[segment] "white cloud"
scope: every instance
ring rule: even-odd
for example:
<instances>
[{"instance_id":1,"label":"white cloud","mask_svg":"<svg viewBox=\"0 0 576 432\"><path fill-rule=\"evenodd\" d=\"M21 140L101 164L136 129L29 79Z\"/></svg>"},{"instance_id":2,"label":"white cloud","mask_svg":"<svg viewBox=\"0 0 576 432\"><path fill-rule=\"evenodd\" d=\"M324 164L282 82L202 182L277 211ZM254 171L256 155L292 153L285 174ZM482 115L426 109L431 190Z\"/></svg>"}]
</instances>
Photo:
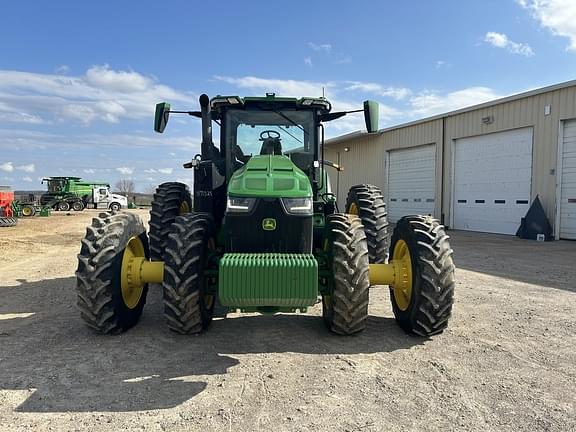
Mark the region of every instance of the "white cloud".
<instances>
[{"instance_id":1,"label":"white cloud","mask_svg":"<svg viewBox=\"0 0 576 432\"><path fill-rule=\"evenodd\" d=\"M412 117L427 117L482 103L502 97L493 90L486 87L472 87L443 94L436 92L423 92L413 96L410 100L410 110L406 113Z\"/></svg>"},{"instance_id":2,"label":"white cloud","mask_svg":"<svg viewBox=\"0 0 576 432\"><path fill-rule=\"evenodd\" d=\"M279 95L296 97L311 96L321 96L323 86L327 97L333 105L333 111L350 111L362 108L362 101L349 98L349 94L343 98L341 93L347 89L337 82L328 82L324 83L308 81L286 80L261 78L252 76L238 77L215 76L215 78L240 88L249 89L263 93L268 92L275 92ZM364 119L362 113L348 115L335 121L326 123L327 136L347 132L364 128ZM380 103L380 121L387 122L401 114L396 108ZM389 96L399 97L403 91L393 91L393 88L387 88L379 85L378 90ZM356 84L348 82L347 86Z\"/></svg>"},{"instance_id":3,"label":"white cloud","mask_svg":"<svg viewBox=\"0 0 576 432\"><path fill-rule=\"evenodd\" d=\"M348 64L352 63L352 58L349 56L342 56L334 62L337 64Z\"/></svg>"},{"instance_id":4,"label":"white cloud","mask_svg":"<svg viewBox=\"0 0 576 432\"><path fill-rule=\"evenodd\" d=\"M31 163L32 164L27 164L14 167L16 168L14 169L18 170L26 172L31 173L35 171L35 164Z\"/></svg>"},{"instance_id":5,"label":"white cloud","mask_svg":"<svg viewBox=\"0 0 576 432\"><path fill-rule=\"evenodd\" d=\"M312 50L320 52L330 53L332 50L332 45L327 43L321 44L317 44L312 42L308 42L308 45Z\"/></svg>"},{"instance_id":6,"label":"white cloud","mask_svg":"<svg viewBox=\"0 0 576 432\"><path fill-rule=\"evenodd\" d=\"M54 69L56 74L67 74L70 70L69 66L65 65L61 65Z\"/></svg>"},{"instance_id":7,"label":"white cloud","mask_svg":"<svg viewBox=\"0 0 576 432\"><path fill-rule=\"evenodd\" d=\"M312 67L313 65L313 63L311 57L305 57L304 59L304 63L308 66Z\"/></svg>"},{"instance_id":8,"label":"white cloud","mask_svg":"<svg viewBox=\"0 0 576 432\"><path fill-rule=\"evenodd\" d=\"M323 87L327 88L332 85L329 83L324 83L308 81L287 80L258 78L253 76L238 77L218 76L214 76L215 79L234 85L240 88L244 88L258 91L263 93L268 92L277 92L278 95L283 96L301 97L304 96L321 96Z\"/></svg>"},{"instance_id":9,"label":"white cloud","mask_svg":"<svg viewBox=\"0 0 576 432\"><path fill-rule=\"evenodd\" d=\"M166 174L172 174L173 170L173 168L159 168L158 171L159 173Z\"/></svg>"},{"instance_id":10,"label":"white cloud","mask_svg":"<svg viewBox=\"0 0 576 432\"><path fill-rule=\"evenodd\" d=\"M530 11L533 17L539 22L541 26L548 29L555 35L568 38L570 42L568 48L569 50L576 51L576 2L573 0L516 0L522 7Z\"/></svg>"},{"instance_id":11,"label":"white cloud","mask_svg":"<svg viewBox=\"0 0 576 432\"><path fill-rule=\"evenodd\" d=\"M179 153L186 152L194 154L199 152L200 144L200 134L193 136L181 136L164 134L140 133L113 134L97 133L58 133L54 131L43 131L27 130L19 128L0 128L0 148L9 148L15 151L32 151L49 149L53 151L75 151L88 148L104 150L109 148L112 155L117 148L154 149L163 153L168 149ZM107 157L106 152L100 152L99 157L103 158Z\"/></svg>"},{"instance_id":12,"label":"white cloud","mask_svg":"<svg viewBox=\"0 0 576 432\"><path fill-rule=\"evenodd\" d=\"M386 97L391 97L397 100L401 100L406 98L412 93L410 89L401 87L387 87L380 85L382 84L367 82L350 82L349 86L344 89L350 91L358 91L375 94Z\"/></svg>"},{"instance_id":13,"label":"white cloud","mask_svg":"<svg viewBox=\"0 0 576 432\"><path fill-rule=\"evenodd\" d=\"M361 93L373 94L376 100L382 97L389 97L393 99L392 104L385 104L380 101L379 107L380 121L380 128L384 128L390 125L431 116L478 104L503 97L491 88L478 86L465 88L448 92L432 91L418 91L403 87L392 87L372 82L350 81L342 82L334 81L323 83L304 81L269 79L254 77L215 77L239 88L246 88L258 91L275 91L281 94L300 97L306 95L311 95L310 91L323 85L329 90L328 98L333 106L333 111L349 111L361 109L364 98L360 98ZM365 129L364 120L362 113L354 113L325 124L327 137Z\"/></svg>"},{"instance_id":14,"label":"white cloud","mask_svg":"<svg viewBox=\"0 0 576 432\"><path fill-rule=\"evenodd\" d=\"M145 169L144 172L149 173L155 173L157 172L156 169L151 168L149 169Z\"/></svg>"},{"instance_id":15,"label":"white cloud","mask_svg":"<svg viewBox=\"0 0 576 432\"><path fill-rule=\"evenodd\" d=\"M437 60L435 63L435 68L437 69L448 68L452 67L452 64L447 62L443 60Z\"/></svg>"},{"instance_id":16,"label":"white cloud","mask_svg":"<svg viewBox=\"0 0 576 432\"><path fill-rule=\"evenodd\" d=\"M12 172L14 171L14 167L12 162L7 162L0 164L0 170L7 172Z\"/></svg>"},{"instance_id":17,"label":"white cloud","mask_svg":"<svg viewBox=\"0 0 576 432\"><path fill-rule=\"evenodd\" d=\"M527 57L531 57L535 54L532 48L528 44L518 43L510 40L506 34L494 32L487 32L484 38L485 42L490 44L495 47L505 49L511 53L516 54L522 55Z\"/></svg>"},{"instance_id":18,"label":"white cloud","mask_svg":"<svg viewBox=\"0 0 576 432\"><path fill-rule=\"evenodd\" d=\"M134 168L132 167L120 167L116 168L116 171L124 175L132 175L134 171Z\"/></svg>"},{"instance_id":19,"label":"white cloud","mask_svg":"<svg viewBox=\"0 0 576 432\"><path fill-rule=\"evenodd\" d=\"M31 177L27 176L23 177L22 176L22 181L28 182L32 182L33 181Z\"/></svg>"},{"instance_id":20,"label":"white cloud","mask_svg":"<svg viewBox=\"0 0 576 432\"><path fill-rule=\"evenodd\" d=\"M76 120L86 125L96 121L114 123L124 119L140 119L152 116L154 104L164 99L186 107L195 103L193 94L178 91L159 83L152 77L146 76L134 71L119 71L111 69L108 65L90 67L83 76L69 76L57 74L44 74L6 70L0 70L0 120L14 122L38 124L60 121Z\"/></svg>"},{"instance_id":21,"label":"white cloud","mask_svg":"<svg viewBox=\"0 0 576 432\"><path fill-rule=\"evenodd\" d=\"M93 174L97 171L94 169L83 169L83 172L89 174Z\"/></svg>"}]
</instances>

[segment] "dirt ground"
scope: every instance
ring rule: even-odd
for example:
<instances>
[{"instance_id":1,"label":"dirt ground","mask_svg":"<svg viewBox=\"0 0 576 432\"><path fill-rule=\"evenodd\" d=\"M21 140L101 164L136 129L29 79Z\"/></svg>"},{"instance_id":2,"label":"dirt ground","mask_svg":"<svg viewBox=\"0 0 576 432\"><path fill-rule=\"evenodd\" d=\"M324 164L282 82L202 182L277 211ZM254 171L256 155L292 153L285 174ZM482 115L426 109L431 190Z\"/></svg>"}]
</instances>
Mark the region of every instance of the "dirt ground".
<instances>
[{"instance_id":1,"label":"dirt ground","mask_svg":"<svg viewBox=\"0 0 576 432\"><path fill-rule=\"evenodd\" d=\"M452 232L458 283L453 317L448 330L430 340L407 336L394 324L387 289L375 286L371 291L370 317L367 330L357 337L339 337L326 332L317 305L308 315L234 315L216 321L204 335L189 337L169 333L163 321L159 286L151 289L142 321L134 329L120 336L98 336L82 324L75 306L74 273L81 240L92 213L85 213L21 220L17 227L0 230L0 430L19 431L125 430L322 431L402 431L406 430L461 431L576 431L576 242L535 243L505 236Z\"/></svg>"}]
</instances>

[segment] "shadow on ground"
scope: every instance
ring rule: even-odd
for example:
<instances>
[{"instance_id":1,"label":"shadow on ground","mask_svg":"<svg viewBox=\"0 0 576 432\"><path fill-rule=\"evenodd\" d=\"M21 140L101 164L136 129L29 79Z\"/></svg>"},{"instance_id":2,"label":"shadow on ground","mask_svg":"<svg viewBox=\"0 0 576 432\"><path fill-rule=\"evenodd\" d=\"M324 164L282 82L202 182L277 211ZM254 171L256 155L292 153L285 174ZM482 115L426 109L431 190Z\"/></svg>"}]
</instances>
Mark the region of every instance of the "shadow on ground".
<instances>
[{"instance_id":1,"label":"shadow on ground","mask_svg":"<svg viewBox=\"0 0 576 432\"><path fill-rule=\"evenodd\" d=\"M513 236L450 230L451 245L454 250L454 260L457 268L482 273L526 283L576 292L576 268L575 264L576 250L576 241L537 242L532 240L524 240Z\"/></svg>"},{"instance_id":2,"label":"shadow on ground","mask_svg":"<svg viewBox=\"0 0 576 432\"><path fill-rule=\"evenodd\" d=\"M248 316L215 320L209 330L201 336L181 336L168 331L161 314L159 289L152 290L141 322L130 331L118 336L98 336L82 324L75 306L74 278L63 278L30 283L25 281L15 287L0 287L0 315L33 313L27 317L0 320L0 390L29 390L31 395L16 409L21 412L112 411L129 411L171 408L194 397L206 388L205 375L222 375L241 362L234 355L262 353L346 354L386 352L410 348L427 340L408 336L401 331L392 319L374 316L370 317L367 330L358 336L342 337L328 333L320 317L307 315Z\"/></svg>"}]
</instances>

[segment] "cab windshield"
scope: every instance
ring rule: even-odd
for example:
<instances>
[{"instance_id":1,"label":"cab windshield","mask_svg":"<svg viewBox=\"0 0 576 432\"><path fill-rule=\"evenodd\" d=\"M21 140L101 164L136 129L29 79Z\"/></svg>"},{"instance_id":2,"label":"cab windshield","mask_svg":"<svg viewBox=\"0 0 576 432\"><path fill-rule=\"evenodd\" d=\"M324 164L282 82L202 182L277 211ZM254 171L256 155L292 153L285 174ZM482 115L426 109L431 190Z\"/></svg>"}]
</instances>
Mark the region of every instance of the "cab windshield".
<instances>
[{"instance_id":1,"label":"cab windshield","mask_svg":"<svg viewBox=\"0 0 576 432\"><path fill-rule=\"evenodd\" d=\"M225 120L226 140L226 147L228 155L232 160L234 166L245 164L252 156L270 154L287 156L295 159L313 162L314 150L316 143L313 112L291 110L269 111L230 110L226 114Z\"/></svg>"},{"instance_id":2,"label":"cab windshield","mask_svg":"<svg viewBox=\"0 0 576 432\"><path fill-rule=\"evenodd\" d=\"M48 192L59 192L63 190L64 186L64 182L61 180L50 180L46 183L48 183Z\"/></svg>"}]
</instances>

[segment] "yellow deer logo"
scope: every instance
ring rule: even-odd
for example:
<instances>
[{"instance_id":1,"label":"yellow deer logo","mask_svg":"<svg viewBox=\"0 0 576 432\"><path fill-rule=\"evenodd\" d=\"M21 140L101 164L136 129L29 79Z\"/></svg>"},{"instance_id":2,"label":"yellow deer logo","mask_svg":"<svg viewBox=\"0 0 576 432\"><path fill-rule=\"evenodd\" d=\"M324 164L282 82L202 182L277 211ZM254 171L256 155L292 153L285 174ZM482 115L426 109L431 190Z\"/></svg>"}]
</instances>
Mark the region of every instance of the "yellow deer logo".
<instances>
[{"instance_id":1,"label":"yellow deer logo","mask_svg":"<svg viewBox=\"0 0 576 432\"><path fill-rule=\"evenodd\" d=\"M276 229L276 220L272 218L266 218L262 220L262 229L266 231L272 231Z\"/></svg>"}]
</instances>

